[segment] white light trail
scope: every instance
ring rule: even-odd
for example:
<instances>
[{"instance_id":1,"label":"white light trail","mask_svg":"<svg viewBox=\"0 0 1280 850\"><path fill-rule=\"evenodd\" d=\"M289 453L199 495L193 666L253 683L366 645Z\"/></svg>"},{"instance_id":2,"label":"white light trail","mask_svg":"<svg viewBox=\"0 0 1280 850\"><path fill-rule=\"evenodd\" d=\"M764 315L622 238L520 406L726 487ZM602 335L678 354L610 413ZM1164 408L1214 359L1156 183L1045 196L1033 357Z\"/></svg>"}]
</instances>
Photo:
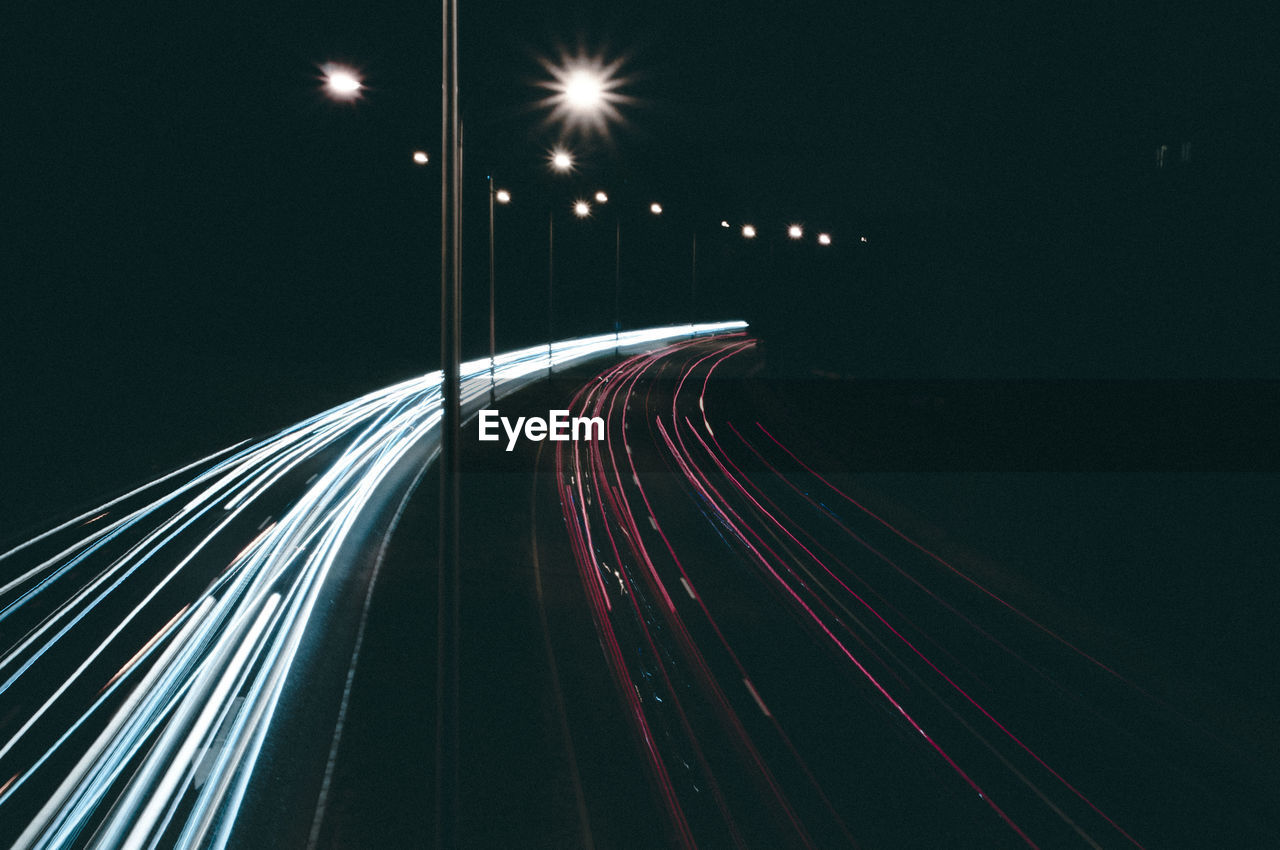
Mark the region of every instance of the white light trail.
<instances>
[{"instance_id":1,"label":"white light trail","mask_svg":"<svg viewBox=\"0 0 1280 850\"><path fill-rule=\"evenodd\" d=\"M17 847L107 846L223 846L229 838L300 647L313 633L313 616L334 574L353 570L344 550L361 518L376 511L379 487L405 469L405 460L434 457L442 413L439 371L364 395L255 442L238 444L143 486L5 552L0 559L15 577L0 587L0 701L21 689L23 711L0 737L0 776L12 778L0 789L0 821L20 830ZM742 330L743 322L672 326L568 340L514 351L489 357L461 364L464 415L486 406L492 386L499 400L558 368L620 349L638 351L672 339ZM37 779L47 787L33 816L16 802ZM79 524L105 511L118 518L90 531ZM92 838L80 832L107 813Z\"/></svg>"}]
</instances>

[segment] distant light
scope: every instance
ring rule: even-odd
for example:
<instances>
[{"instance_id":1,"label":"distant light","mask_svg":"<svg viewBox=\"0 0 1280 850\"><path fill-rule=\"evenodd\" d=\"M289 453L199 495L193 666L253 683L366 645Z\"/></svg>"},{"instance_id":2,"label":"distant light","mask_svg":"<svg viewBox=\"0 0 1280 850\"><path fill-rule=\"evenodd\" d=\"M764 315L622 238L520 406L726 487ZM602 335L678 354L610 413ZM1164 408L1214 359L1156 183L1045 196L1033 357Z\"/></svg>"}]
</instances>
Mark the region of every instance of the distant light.
<instances>
[{"instance_id":1,"label":"distant light","mask_svg":"<svg viewBox=\"0 0 1280 850\"><path fill-rule=\"evenodd\" d=\"M742 233L743 237L748 239L755 238L757 234L756 229L751 224L747 224L742 227Z\"/></svg>"},{"instance_id":2,"label":"distant light","mask_svg":"<svg viewBox=\"0 0 1280 850\"><path fill-rule=\"evenodd\" d=\"M505 204L511 202L511 194L505 189L497 190L495 197L498 203Z\"/></svg>"},{"instance_id":3,"label":"distant light","mask_svg":"<svg viewBox=\"0 0 1280 850\"><path fill-rule=\"evenodd\" d=\"M868 241L866 237L864 236L863 235L860 239L861 242L865 243Z\"/></svg>"},{"instance_id":4,"label":"distant light","mask_svg":"<svg viewBox=\"0 0 1280 850\"><path fill-rule=\"evenodd\" d=\"M429 161L429 157L427 153L423 151L415 151L412 156L414 162L420 165L426 165Z\"/></svg>"},{"instance_id":5,"label":"distant light","mask_svg":"<svg viewBox=\"0 0 1280 850\"><path fill-rule=\"evenodd\" d=\"M824 245L830 245L832 241L831 236L827 233L821 233L817 236L819 244Z\"/></svg>"},{"instance_id":6,"label":"distant light","mask_svg":"<svg viewBox=\"0 0 1280 850\"><path fill-rule=\"evenodd\" d=\"M561 149L556 149L552 151L550 159L551 165L556 171L566 172L572 169L573 165L573 158L568 152Z\"/></svg>"},{"instance_id":7,"label":"distant light","mask_svg":"<svg viewBox=\"0 0 1280 850\"><path fill-rule=\"evenodd\" d=\"M729 228L730 226L729 222L726 220L722 220L719 225L723 228Z\"/></svg>"},{"instance_id":8,"label":"distant light","mask_svg":"<svg viewBox=\"0 0 1280 850\"><path fill-rule=\"evenodd\" d=\"M340 100L353 100L359 97L360 92L363 88L363 84L358 73L349 67L333 64L324 65L325 85L330 97Z\"/></svg>"},{"instance_id":9,"label":"distant light","mask_svg":"<svg viewBox=\"0 0 1280 850\"><path fill-rule=\"evenodd\" d=\"M585 201L580 200L575 203L573 209L575 214L580 218L584 218L590 215L590 205Z\"/></svg>"},{"instance_id":10,"label":"distant light","mask_svg":"<svg viewBox=\"0 0 1280 850\"><path fill-rule=\"evenodd\" d=\"M607 194L603 191L597 191L594 196L595 200L599 203L608 203L608 198Z\"/></svg>"},{"instance_id":11,"label":"distant light","mask_svg":"<svg viewBox=\"0 0 1280 850\"><path fill-rule=\"evenodd\" d=\"M655 202L650 205L650 210L652 214L658 215L662 214L663 210L661 204Z\"/></svg>"},{"instance_id":12,"label":"distant light","mask_svg":"<svg viewBox=\"0 0 1280 850\"><path fill-rule=\"evenodd\" d=\"M796 240L803 238L803 230L801 226L792 224L788 228L788 235L791 239Z\"/></svg>"}]
</instances>

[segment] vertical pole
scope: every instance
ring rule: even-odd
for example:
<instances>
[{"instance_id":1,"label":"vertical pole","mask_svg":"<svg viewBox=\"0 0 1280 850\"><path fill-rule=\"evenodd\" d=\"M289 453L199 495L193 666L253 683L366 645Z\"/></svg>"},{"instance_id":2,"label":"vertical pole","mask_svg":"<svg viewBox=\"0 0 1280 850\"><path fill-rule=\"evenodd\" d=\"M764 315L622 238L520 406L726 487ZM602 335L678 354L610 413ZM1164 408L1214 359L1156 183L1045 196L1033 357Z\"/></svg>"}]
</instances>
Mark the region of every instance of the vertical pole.
<instances>
[{"instance_id":1,"label":"vertical pole","mask_svg":"<svg viewBox=\"0 0 1280 850\"><path fill-rule=\"evenodd\" d=\"M460 327L461 132L458 98L457 33L458 21L457 0L443 0L442 194L441 239L441 340L443 420L441 429L437 663L437 701L435 791L435 847L455 848L458 844L459 657L459 594L460 588L459 523Z\"/></svg>"},{"instance_id":2,"label":"vertical pole","mask_svg":"<svg viewBox=\"0 0 1280 850\"><path fill-rule=\"evenodd\" d=\"M615 341L619 337L620 329L620 217L615 220L616 229L615 232Z\"/></svg>"},{"instance_id":3,"label":"vertical pole","mask_svg":"<svg viewBox=\"0 0 1280 850\"><path fill-rule=\"evenodd\" d=\"M489 330L491 377L491 385L490 398L491 404L496 402L495 394L496 388L495 360L496 356L495 319L495 293L494 208L495 192L492 174L488 175L489 202Z\"/></svg>"},{"instance_id":4,"label":"vertical pole","mask_svg":"<svg viewBox=\"0 0 1280 850\"><path fill-rule=\"evenodd\" d=\"M696 231L692 238L692 260L691 283L690 320L691 325L695 323L696 319L696 273L697 261L696 238Z\"/></svg>"},{"instance_id":5,"label":"vertical pole","mask_svg":"<svg viewBox=\"0 0 1280 850\"><path fill-rule=\"evenodd\" d=\"M549 215L549 254L548 277L548 368L550 373L551 367L553 331L553 292L554 270L554 210L550 210Z\"/></svg>"}]
</instances>

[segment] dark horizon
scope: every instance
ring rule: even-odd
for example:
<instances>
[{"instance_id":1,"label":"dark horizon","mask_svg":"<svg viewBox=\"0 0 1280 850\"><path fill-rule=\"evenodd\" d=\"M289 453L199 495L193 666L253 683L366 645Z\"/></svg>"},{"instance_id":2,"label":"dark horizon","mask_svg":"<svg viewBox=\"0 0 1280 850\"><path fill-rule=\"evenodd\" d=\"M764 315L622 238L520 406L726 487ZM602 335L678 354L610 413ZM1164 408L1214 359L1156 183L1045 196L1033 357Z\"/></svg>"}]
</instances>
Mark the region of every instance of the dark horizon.
<instances>
[{"instance_id":1,"label":"dark horizon","mask_svg":"<svg viewBox=\"0 0 1280 850\"><path fill-rule=\"evenodd\" d=\"M555 335L607 331L612 325L614 229L621 220L622 322L627 326L706 318L747 318L789 368L870 377L1275 379L1280 300L1276 293L1273 75L1261 20L1204 6L1057 9L905 7L614 5L463 6L461 79L465 142L464 357L487 352L487 174L509 183L516 200L497 214L498 348L536 343L546 337L547 215L557 210ZM11 29L25 83L7 93L11 223L4 239L4 445L13 501L31 486L75 490L77 477L141 446L190 442L180 455L212 448L438 365L439 213L439 20L435 8L392 4L376 9L276 3L176 9L155 4L77 14L69 5L27 10ZM545 123L542 58L563 50L623 59L623 120L607 140L575 138L581 169L567 181L548 173L543 158L559 134ZM356 104L331 102L320 93L320 65L344 60L364 70L367 89ZM586 223L571 219L568 201L600 186L616 199ZM805 244L791 245L781 231L791 221L806 225ZM698 234L697 294L690 287L693 234ZM748 245L736 228L752 221L762 236ZM661 221L643 212L649 198L664 203ZM415 147L434 156L425 168L409 161ZM811 240L822 229L835 237L826 249Z\"/></svg>"}]
</instances>

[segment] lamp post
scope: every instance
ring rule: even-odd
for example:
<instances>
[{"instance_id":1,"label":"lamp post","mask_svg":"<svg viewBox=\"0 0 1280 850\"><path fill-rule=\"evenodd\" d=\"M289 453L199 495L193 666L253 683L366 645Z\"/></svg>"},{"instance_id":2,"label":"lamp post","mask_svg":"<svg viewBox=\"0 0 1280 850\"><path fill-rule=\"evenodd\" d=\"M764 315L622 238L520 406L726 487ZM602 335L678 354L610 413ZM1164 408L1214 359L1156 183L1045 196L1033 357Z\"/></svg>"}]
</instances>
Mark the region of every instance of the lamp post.
<instances>
[{"instance_id":1,"label":"lamp post","mask_svg":"<svg viewBox=\"0 0 1280 850\"><path fill-rule=\"evenodd\" d=\"M548 276L548 370L551 370L552 347L554 323L553 301L554 289L554 205L549 209ZM574 161L572 155L567 151L561 148L552 150L549 160L550 166L553 171L560 173L569 173L574 168Z\"/></svg>"},{"instance_id":2,"label":"lamp post","mask_svg":"<svg viewBox=\"0 0 1280 850\"><path fill-rule=\"evenodd\" d=\"M620 336L620 217L615 217L615 300L615 341L616 343Z\"/></svg>"},{"instance_id":3,"label":"lamp post","mask_svg":"<svg viewBox=\"0 0 1280 850\"><path fill-rule=\"evenodd\" d=\"M696 293L697 271L697 234L695 230L692 237L691 285L690 294L690 325L694 324L696 320Z\"/></svg>"},{"instance_id":4,"label":"lamp post","mask_svg":"<svg viewBox=\"0 0 1280 850\"><path fill-rule=\"evenodd\" d=\"M615 342L618 338L620 333L620 215L615 214L615 290L614 307L615 319L614 323L615 331ZM608 203L608 194L602 190L596 192L594 196L597 203L602 204Z\"/></svg>"},{"instance_id":5,"label":"lamp post","mask_svg":"<svg viewBox=\"0 0 1280 850\"><path fill-rule=\"evenodd\" d=\"M460 519L459 456L460 424L461 160L462 156L458 93L458 0L442 0L442 141L441 304L442 416L440 470L441 477L438 556L437 701L435 785L435 846L443 848L457 847L459 767Z\"/></svg>"},{"instance_id":6,"label":"lamp post","mask_svg":"<svg viewBox=\"0 0 1280 850\"><path fill-rule=\"evenodd\" d=\"M495 373L496 349L495 318L495 225L494 206L495 202L502 204L510 203L511 197L509 192L495 188L492 173L488 177L489 201L489 331L491 374L491 403L495 402L496 377Z\"/></svg>"}]
</instances>

